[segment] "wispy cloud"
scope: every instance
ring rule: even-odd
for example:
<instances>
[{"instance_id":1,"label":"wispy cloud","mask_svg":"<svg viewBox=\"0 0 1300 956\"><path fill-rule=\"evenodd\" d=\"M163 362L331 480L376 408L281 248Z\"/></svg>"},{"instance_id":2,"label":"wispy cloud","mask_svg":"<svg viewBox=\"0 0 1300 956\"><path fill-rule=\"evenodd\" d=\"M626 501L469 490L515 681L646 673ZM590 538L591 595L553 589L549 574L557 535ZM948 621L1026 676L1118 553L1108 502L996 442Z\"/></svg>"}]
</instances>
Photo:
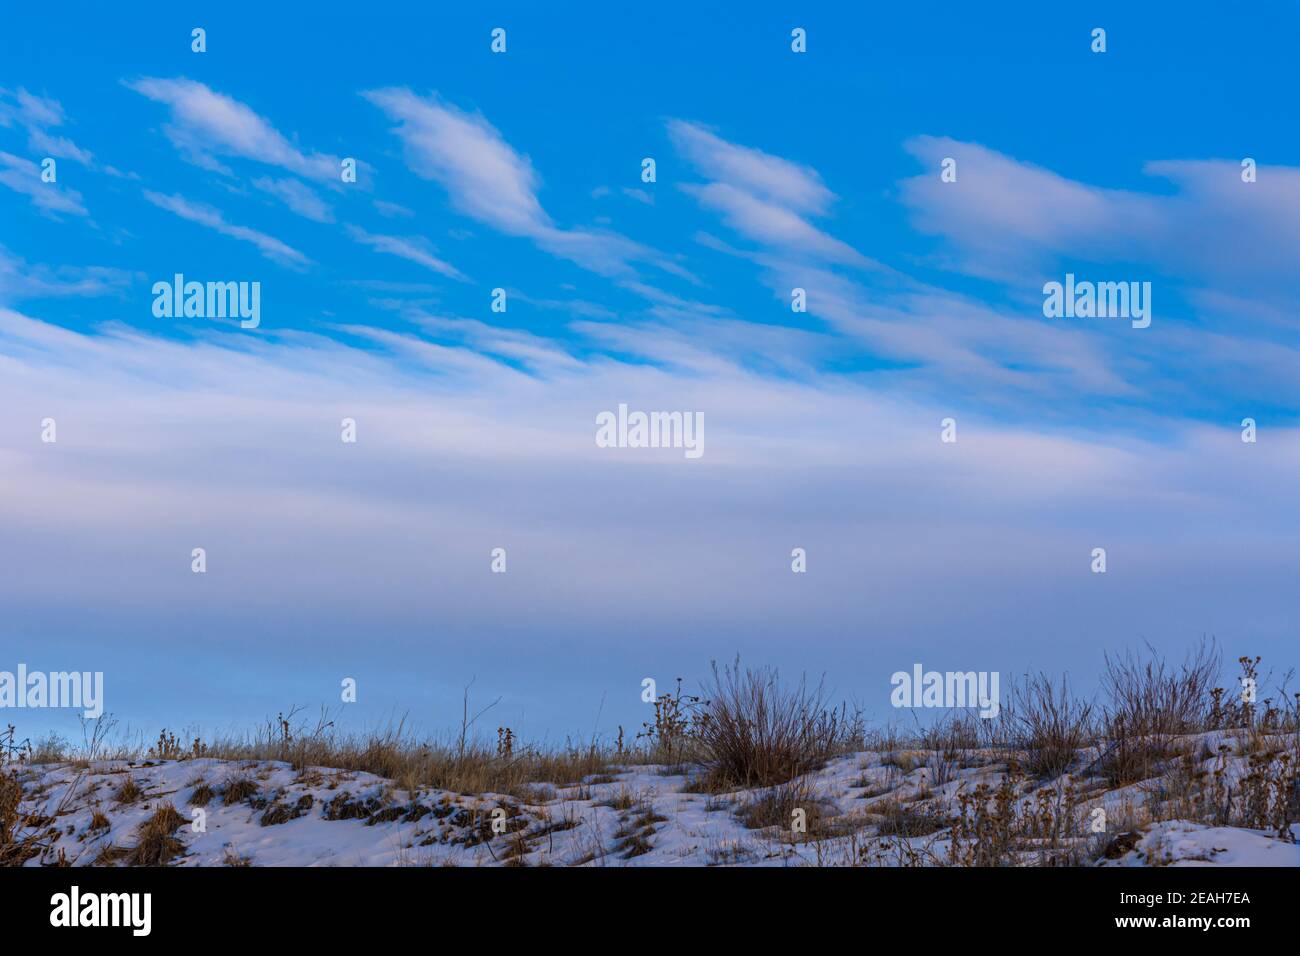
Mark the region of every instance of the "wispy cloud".
<instances>
[{"instance_id":1,"label":"wispy cloud","mask_svg":"<svg viewBox=\"0 0 1300 956\"><path fill-rule=\"evenodd\" d=\"M388 201L376 199L372 202L375 210L387 218L411 218L415 215L413 211L406 207L400 204Z\"/></svg>"},{"instance_id":2,"label":"wispy cloud","mask_svg":"<svg viewBox=\"0 0 1300 956\"><path fill-rule=\"evenodd\" d=\"M439 182L447 189L454 207L468 216L491 225L511 235L532 236L554 227L536 195L541 182L528 157L515 151L487 120L441 102L435 95L424 99L405 89L378 89L362 94L400 126L395 130L402 140L408 165L419 175Z\"/></svg>"},{"instance_id":3,"label":"wispy cloud","mask_svg":"<svg viewBox=\"0 0 1300 956\"><path fill-rule=\"evenodd\" d=\"M403 310L404 317L419 327L430 337L444 339L464 345L479 353L520 365L541 375L550 376L560 372L584 369L586 364L566 351L551 339L522 330L501 328L478 320L455 316L438 315L419 308Z\"/></svg>"},{"instance_id":4,"label":"wispy cloud","mask_svg":"<svg viewBox=\"0 0 1300 956\"><path fill-rule=\"evenodd\" d=\"M281 201L292 211L308 219L318 222L326 223L334 220L332 209L317 193L300 181L292 178L282 178L260 177L251 181L254 187L275 197Z\"/></svg>"},{"instance_id":5,"label":"wispy cloud","mask_svg":"<svg viewBox=\"0 0 1300 956\"><path fill-rule=\"evenodd\" d=\"M0 125L9 126L15 121L28 132L28 148L35 154L63 159L70 159L92 169L95 165L93 155L65 136L50 131L62 126L68 121L62 103L52 98L36 95L23 88L14 91L0 89Z\"/></svg>"},{"instance_id":6,"label":"wispy cloud","mask_svg":"<svg viewBox=\"0 0 1300 956\"><path fill-rule=\"evenodd\" d=\"M30 298L57 297L92 297L122 294L139 275L113 267L31 264L0 246L0 301L12 302Z\"/></svg>"},{"instance_id":7,"label":"wispy cloud","mask_svg":"<svg viewBox=\"0 0 1300 956\"><path fill-rule=\"evenodd\" d=\"M433 254L427 247L427 242L419 237L406 237L372 234L359 227L352 226L347 229L353 239L380 252L400 257L459 281L468 281L467 277L452 265Z\"/></svg>"},{"instance_id":8,"label":"wispy cloud","mask_svg":"<svg viewBox=\"0 0 1300 956\"><path fill-rule=\"evenodd\" d=\"M661 255L620 234L605 229L559 228L543 207L537 194L542 183L528 156L515 150L492 124L480 115L468 113L442 101L436 94L424 98L403 87L367 91L362 95L400 125L394 129L403 144L406 163L418 176L440 183L447 191L452 204L459 212L509 235L529 238L549 253L570 260L587 269L605 275L628 275L635 260L659 263Z\"/></svg>"},{"instance_id":9,"label":"wispy cloud","mask_svg":"<svg viewBox=\"0 0 1300 956\"><path fill-rule=\"evenodd\" d=\"M1256 182L1243 182L1237 160L1158 161L1145 164L1144 172L1173 184L1175 192L1154 184L1151 192L1108 188L1078 181L978 144L941 137L924 136L909 140L905 147L925 165L926 171L901 183L901 194L918 228L946 239L955 268L984 276L1022 284L1066 258L1096 262L1113 261L1139 262L1197 286L1207 281L1251 283L1292 283L1300 268L1300 168L1262 165ZM957 160L958 181L944 184L938 176L939 162L947 156Z\"/></svg>"},{"instance_id":10,"label":"wispy cloud","mask_svg":"<svg viewBox=\"0 0 1300 956\"><path fill-rule=\"evenodd\" d=\"M172 121L164 127L168 138L192 162L213 170L230 173L215 157L238 157L277 167L313 180L337 180L340 174L340 157L302 149L285 137L268 121L242 102L213 90L202 83L187 79L142 78L125 83L129 88L170 108Z\"/></svg>"},{"instance_id":11,"label":"wispy cloud","mask_svg":"<svg viewBox=\"0 0 1300 956\"><path fill-rule=\"evenodd\" d=\"M815 215L825 214L835 198L815 169L747 147L728 142L699 124L676 119L668 121L667 130L676 147L701 173L717 182L726 183L794 211Z\"/></svg>"},{"instance_id":12,"label":"wispy cloud","mask_svg":"<svg viewBox=\"0 0 1300 956\"><path fill-rule=\"evenodd\" d=\"M789 254L867 268L877 265L846 243L827 234L807 220L809 215L824 215L835 198L815 170L754 149L730 143L698 125L680 120L669 120L668 132L678 149L704 175L713 181L703 184L683 183L681 187L703 206L721 214L729 226L753 241L782 248Z\"/></svg>"},{"instance_id":13,"label":"wispy cloud","mask_svg":"<svg viewBox=\"0 0 1300 956\"><path fill-rule=\"evenodd\" d=\"M774 295L786 301L795 286L806 290L808 314L817 318L843 343L841 350L865 362L874 374L915 393L977 401L985 407L1013 408L1027 397L1051 396L1062 399L1132 396L1155 387L1148 364L1136 357L1114 358L1111 342L1082 329L1044 324L1037 310L1018 314L911 278L861 257L850 245L807 223L798 210L826 211L834 197L816 171L725 140L677 120L669 126L675 140L702 170L734 181L684 186L704 207L718 213L729 227L760 246L757 252L741 251L708 236L703 241L713 249L754 262ZM834 266L874 266L865 272L839 273Z\"/></svg>"},{"instance_id":14,"label":"wispy cloud","mask_svg":"<svg viewBox=\"0 0 1300 956\"><path fill-rule=\"evenodd\" d=\"M82 197L79 192L54 183L42 182L42 168L33 161L5 152L0 152L0 183L14 191L27 196L42 211L51 214L61 213L85 217L89 214L82 202Z\"/></svg>"},{"instance_id":15,"label":"wispy cloud","mask_svg":"<svg viewBox=\"0 0 1300 956\"><path fill-rule=\"evenodd\" d=\"M846 243L836 239L811 224L795 212L776 203L764 200L728 183L712 183L704 185L683 184L681 188L697 199L702 206L722 214L727 225L754 241L770 245L783 247L790 251L834 262L852 265L871 266L869 260Z\"/></svg>"},{"instance_id":16,"label":"wispy cloud","mask_svg":"<svg viewBox=\"0 0 1300 956\"><path fill-rule=\"evenodd\" d=\"M67 118L62 105L55 99L32 94L23 88L13 91L0 89L0 124L7 125L10 120L16 118L24 125L32 127L55 127L63 125Z\"/></svg>"},{"instance_id":17,"label":"wispy cloud","mask_svg":"<svg viewBox=\"0 0 1300 956\"><path fill-rule=\"evenodd\" d=\"M166 195L145 189L144 196L149 202L182 218L204 226L226 236L251 243L268 259L295 269L302 269L310 265L311 261L307 256L278 239L257 230L227 222L221 212L213 207L191 201L178 195Z\"/></svg>"}]
</instances>

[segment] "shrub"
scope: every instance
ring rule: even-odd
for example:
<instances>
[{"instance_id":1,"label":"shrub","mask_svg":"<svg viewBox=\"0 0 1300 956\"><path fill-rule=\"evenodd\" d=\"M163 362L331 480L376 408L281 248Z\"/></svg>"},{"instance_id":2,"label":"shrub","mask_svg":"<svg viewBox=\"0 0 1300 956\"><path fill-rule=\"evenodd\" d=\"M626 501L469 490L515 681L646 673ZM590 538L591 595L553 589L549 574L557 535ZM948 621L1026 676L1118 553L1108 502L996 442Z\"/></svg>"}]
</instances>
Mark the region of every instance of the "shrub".
<instances>
[{"instance_id":1,"label":"shrub","mask_svg":"<svg viewBox=\"0 0 1300 956\"><path fill-rule=\"evenodd\" d=\"M120 806L133 803L141 799L144 794L142 790L131 775L127 775L114 793L114 798Z\"/></svg>"},{"instance_id":2,"label":"shrub","mask_svg":"<svg viewBox=\"0 0 1300 956\"><path fill-rule=\"evenodd\" d=\"M130 866L163 866L184 852L184 845L173 834L186 821L171 803L166 803L139 826L136 845L126 858Z\"/></svg>"},{"instance_id":3,"label":"shrub","mask_svg":"<svg viewBox=\"0 0 1300 956\"><path fill-rule=\"evenodd\" d=\"M23 835L18 832L22 815L20 811L23 789L16 773L0 774L0 866L21 866L25 861L38 853L40 848L35 845L36 834Z\"/></svg>"},{"instance_id":4,"label":"shrub","mask_svg":"<svg viewBox=\"0 0 1300 956\"><path fill-rule=\"evenodd\" d=\"M239 776L231 779L225 784L222 795L224 804L228 806L237 804L248 800L258 794L258 787L255 781L247 776Z\"/></svg>"},{"instance_id":5,"label":"shrub","mask_svg":"<svg viewBox=\"0 0 1300 956\"><path fill-rule=\"evenodd\" d=\"M1048 675L1041 673L1027 676L1023 685L1012 690L1011 716L1018 733L1020 747L1025 753L1023 764L1025 770L1034 775L1055 777L1064 773L1074 761L1079 750L1087 744L1092 735L1092 704L1072 697L1065 676L1057 684Z\"/></svg>"},{"instance_id":6,"label":"shrub","mask_svg":"<svg viewBox=\"0 0 1300 956\"><path fill-rule=\"evenodd\" d=\"M854 727L844 712L828 708L823 684L810 689L804 680L790 690L780 686L775 669L742 670L738 660L720 672L715 662L696 733L705 770L717 786L773 786L823 766Z\"/></svg>"},{"instance_id":7,"label":"shrub","mask_svg":"<svg viewBox=\"0 0 1300 956\"><path fill-rule=\"evenodd\" d=\"M1117 787L1147 779L1158 773L1171 754L1175 736L1199 731L1211 723L1212 686L1220 669L1213 644L1202 641L1186 658L1177 670L1171 669L1152 647L1145 662L1130 653L1120 657L1105 656L1106 668L1101 682L1110 701L1103 715L1104 735L1110 743L1100 762L1102 773L1111 785Z\"/></svg>"}]
</instances>

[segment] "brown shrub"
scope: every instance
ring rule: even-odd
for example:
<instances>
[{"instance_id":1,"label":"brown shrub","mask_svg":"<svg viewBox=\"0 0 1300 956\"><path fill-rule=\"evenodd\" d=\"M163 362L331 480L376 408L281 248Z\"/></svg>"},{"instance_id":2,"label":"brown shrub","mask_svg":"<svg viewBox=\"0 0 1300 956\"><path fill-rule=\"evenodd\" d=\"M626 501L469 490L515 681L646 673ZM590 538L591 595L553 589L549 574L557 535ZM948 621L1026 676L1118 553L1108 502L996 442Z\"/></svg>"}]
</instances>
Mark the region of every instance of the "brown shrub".
<instances>
[{"instance_id":1,"label":"brown shrub","mask_svg":"<svg viewBox=\"0 0 1300 956\"><path fill-rule=\"evenodd\" d=\"M21 819L20 806L23 794L23 789L16 773L0 774L0 866L20 866L40 851L36 843L37 833L22 834L19 830Z\"/></svg>"},{"instance_id":2,"label":"brown shrub","mask_svg":"<svg viewBox=\"0 0 1300 956\"><path fill-rule=\"evenodd\" d=\"M164 866L174 858L184 853L184 844L174 836L175 831L186 821L171 803L166 803L159 807L152 816L143 822L138 829L136 846L130 850L127 860L129 866Z\"/></svg>"},{"instance_id":3,"label":"brown shrub","mask_svg":"<svg viewBox=\"0 0 1300 956\"><path fill-rule=\"evenodd\" d=\"M1072 697L1065 676L1058 683L1042 672L1035 675L1027 675L1024 683L1012 689L1010 708L1012 721L1018 732L1018 743L1024 754L1023 768L1033 775L1054 777L1065 773L1077 757L1078 751L1089 743L1092 737L1092 704Z\"/></svg>"},{"instance_id":4,"label":"brown shrub","mask_svg":"<svg viewBox=\"0 0 1300 956\"><path fill-rule=\"evenodd\" d=\"M697 732L703 765L710 780L719 788L742 786L774 786L819 768L835 753L856 726L842 709L838 711L829 708L823 684L810 689L804 680L791 689L780 686L775 669L741 670L738 660L720 672L714 663Z\"/></svg>"},{"instance_id":5,"label":"brown shrub","mask_svg":"<svg viewBox=\"0 0 1300 956\"><path fill-rule=\"evenodd\" d=\"M138 801L143 797L144 793L131 775L127 774L122 782L114 793L114 798L119 805L128 805Z\"/></svg>"},{"instance_id":6,"label":"brown shrub","mask_svg":"<svg viewBox=\"0 0 1300 956\"><path fill-rule=\"evenodd\" d=\"M258 784L249 776L239 776L231 779L226 783L222 791L223 803L228 806L244 802L255 796L258 792Z\"/></svg>"}]
</instances>

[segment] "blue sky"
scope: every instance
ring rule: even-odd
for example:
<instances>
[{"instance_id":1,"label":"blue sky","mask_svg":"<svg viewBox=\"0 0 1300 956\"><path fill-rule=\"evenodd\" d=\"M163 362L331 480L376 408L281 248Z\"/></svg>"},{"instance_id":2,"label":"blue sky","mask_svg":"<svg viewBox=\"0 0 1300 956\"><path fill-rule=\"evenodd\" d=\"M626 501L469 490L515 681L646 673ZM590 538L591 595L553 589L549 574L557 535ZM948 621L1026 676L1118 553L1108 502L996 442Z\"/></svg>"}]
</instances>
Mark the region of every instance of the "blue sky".
<instances>
[{"instance_id":1,"label":"blue sky","mask_svg":"<svg viewBox=\"0 0 1300 956\"><path fill-rule=\"evenodd\" d=\"M940 669L1066 669L1089 681L1104 650L1147 640L1175 655L1202 634L1216 634L1232 655L1293 649L1298 405L1296 297L1300 263L1300 182L1291 57L1300 17L1284 3L1229 17L1209 5L953 5L862 11L838 5L747 5L744 14L691 6L367 10L324 4L314 16L237 2L181 11L170 5L11 10L0 60L0 502L5 628L0 665L105 670L110 710L135 727L246 723L294 703L329 702L342 675L361 681L350 726L408 711L432 730L453 723L466 681L528 736L639 725L641 677L696 679L714 657L830 674L837 691L887 719L888 674L920 661ZM699 462L648 450L595 448L593 416L618 405L702 411L709 449ZM262 326L153 316L151 285L180 271L189 279L260 282ZM1153 323L1043 317L1042 284L1065 276L1152 283ZM500 545L510 553L508 574L490 575L487 554ZM959 443L939 444L939 420L957 418ZM357 445L338 442L341 417L358 420ZM191 575L189 552L207 547L210 572ZM789 572L794 546L809 550L809 574ZM1111 556L1106 576L1087 570L1095 546ZM44 417L58 420L59 442L38 441ZM341 158L358 160L358 182L339 181ZM1259 421L1259 443L1238 438L1246 416ZM792 28L807 29L808 53L790 51ZM790 311L794 286L808 289L808 312ZM507 53L490 53L492 28L507 30ZM1092 28L1107 29L1107 52L1089 51ZM43 158L57 160L57 183L39 181ZM207 30L207 53L190 51L193 27ZM957 182L939 181L944 157L957 159ZM507 312L489 310L494 287L508 290ZM640 181L642 158L656 159L657 182ZM1258 162L1258 181L1241 182L1244 157Z\"/></svg>"}]
</instances>

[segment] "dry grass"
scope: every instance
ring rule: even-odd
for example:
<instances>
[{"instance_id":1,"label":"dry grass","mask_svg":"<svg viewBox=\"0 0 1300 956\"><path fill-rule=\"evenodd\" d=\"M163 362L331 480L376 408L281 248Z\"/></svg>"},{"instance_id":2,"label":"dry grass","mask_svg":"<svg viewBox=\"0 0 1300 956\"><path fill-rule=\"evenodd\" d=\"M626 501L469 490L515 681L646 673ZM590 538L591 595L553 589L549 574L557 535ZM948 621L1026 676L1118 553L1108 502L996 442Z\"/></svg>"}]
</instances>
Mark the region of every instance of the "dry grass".
<instances>
[{"instance_id":1,"label":"dry grass","mask_svg":"<svg viewBox=\"0 0 1300 956\"><path fill-rule=\"evenodd\" d=\"M695 731L700 761L710 782L718 789L741 787L766 787L784 783L821 767L832 756L861 743L861 723L829 705L823 684L810 688L804 680L789 688L782 686L774 669L740 669L739 660L720 671L715 663Z\"/></svg>"},{"instance_id":2,"label":"dry grass","mask_svg":"<svg viewBox=\"0 0 1300 956\"><path fill-rule=\"evenodd\" d=\"M130 805L140 800L145 794L131 775L127 774L114 793L114 800L120 805Z\"/></svg>"},{"instance_id":3,"label":"dry grass","mask_svg":"<svg viewBox=\"0 0 1300 956\"><path fill-rule=\"evenodd\" d=\"M603 801L596 804L621 811L625 811L632 808L637 803L637 799L625 786L617 793Z\"/></svg>"},{"instance_id":4,"label":"dry grass","mask_svg":"<svg viewBox=\"0 0 1300 956\"><path fill-rule=\"evenodd\" d=\"M767 788L740 805L735 812L736 818L748 829L776 828L786 832L787 838L816 839L829 836L832 832L828 824L832 814L830 805L815 794L807 780L795 779Z\"/></svg>"},{"instance_id":5,"label":"dry grass","mask_svg":"<svg viewBox=\"0 0 1300 956\"><path fill-rule=\"evenodd\" d=\"M944 829L950 825L950 820L935 808L913 804L907 804L895 799L889 799L873 805L872 812L880 816L876 832L878 836L899 836L907 838L928 836Z\"/></svg>"},{"instance_id":6,"label":"dry grass","mask_svg":"<svg viewBox=\"0 0 1300 956\"><path fill-rule=\"evenodd\" d=\"M137 842L125 858L130 866L163 866L184 853L184 844L174 836L176 830L186 821L171 803L166 803L159 807L137 830Z\"/></svg>"},{"instance_id":7,"label":"dry grass","mask_svg":"<svg viewBox=\"0 0 1300 956\"><path fill-rule=\"evenodd\" d=\"M103 845L92 862L96 866L114 866L120 861L130 857L131 850L109 843Z\"/></svg>"},{"instance_id":8,"label":"dry grass","mask_svg":"<svg viewBox=\"0 0 1300 956\"><path fill-rule=\"evenodd\" d=\"M1103 713L1103 734L1109 745L1101 764L1103 774L1115 788L1157 776L1173 753L1174 738L1207 728L1210 722L1212 691L1220 666L1213 645L1204 641L1192 650L1176 670L1151 648L1145 660L1131 653L1120 656L1107 655L1102 685L1109 702Z\"/></svg>"},{"instance_id":9,"label":"dry grass","mask_svg":"<svg viewBox=\"0 0 1300 956\"><path fill-rule=\"evenodd\" d=\"M225 783L221 791L223 803L228 806L245 802L257 795L259 789L256 781L246 775L239 775L232 778Z\"/></svg>"},{"instance_id":10,"label":"dry grass","mask_svg":"<svg viewBox=\"0 0 1300 956\"><path fill-rule=\"evenodd\" d=\"M332 733L293 741L290 751L290 763L299 770L315 767L367 772L392 780L398 788L413 792L422 789L443 789L467 795L490 792L522 797L537 783L562 787L581 782L585 778L608 771L611 757L594 747L547 751L519 747L509 758L498 754L495 748L469 742L464 745L431 743L410 738L399 727L379 733L357 736ZM278 745L267 747L256 742L221 742L209 746L208 755L224 759L281 759L282 748Z\"/></svg>"},{"instance_id":11,"label":"dry grass","mask_svg":"<svg viewBox=\"0 0 1300 956\"><path fill-rule=\"evenodd\" d=\"M656 831L656 824L666 822L666 818L658 814L648 800L640 799L620 817L621 825L613 835L618 842L613 850L624 859L629 859L645 854L653 848L651 840Z\"/></svg>"},{"instance_id":12,"label":"dry grass","mask_svg":"<svg viewBox=\"0 0 1300 956\"><path fill-rule=\"evenodd\" d=\"M1018 744L1024 752L1024 767L1031 774L1044 777L1056 777L1066 772L1077 758L1078 752L1089 743L1093 736L1091 703L1079 700L1071 695L1067 679L1062 677L1058 683L1046 674L1026 675L1024 683L1013 688L1009 705L1010 718L1018 734Z\"/></svg>"},{"instance_id":13,"label":"dry grass","mask_svg":"<svg viewBox=\"0 0 1300 956\"><path fill-rule=\"evenodd\" d=\"M35 844L36 834L24 834L19 829L22 816L20 811L23 789L16 774L0 774L0 866L19 866L38 853L39 849Z\"/></svg>"},{"instance_id":14,"label":"dry grass","mask_svg":"<svg viewBox=\"0 0 1300 956\"><path fill-rule=\"evenodd\" d=\"M195 785L187 803L193 806L200 807L207 807L216 794L213 788L204 782L200 782Z\"/></svg>"}]
</instances>

